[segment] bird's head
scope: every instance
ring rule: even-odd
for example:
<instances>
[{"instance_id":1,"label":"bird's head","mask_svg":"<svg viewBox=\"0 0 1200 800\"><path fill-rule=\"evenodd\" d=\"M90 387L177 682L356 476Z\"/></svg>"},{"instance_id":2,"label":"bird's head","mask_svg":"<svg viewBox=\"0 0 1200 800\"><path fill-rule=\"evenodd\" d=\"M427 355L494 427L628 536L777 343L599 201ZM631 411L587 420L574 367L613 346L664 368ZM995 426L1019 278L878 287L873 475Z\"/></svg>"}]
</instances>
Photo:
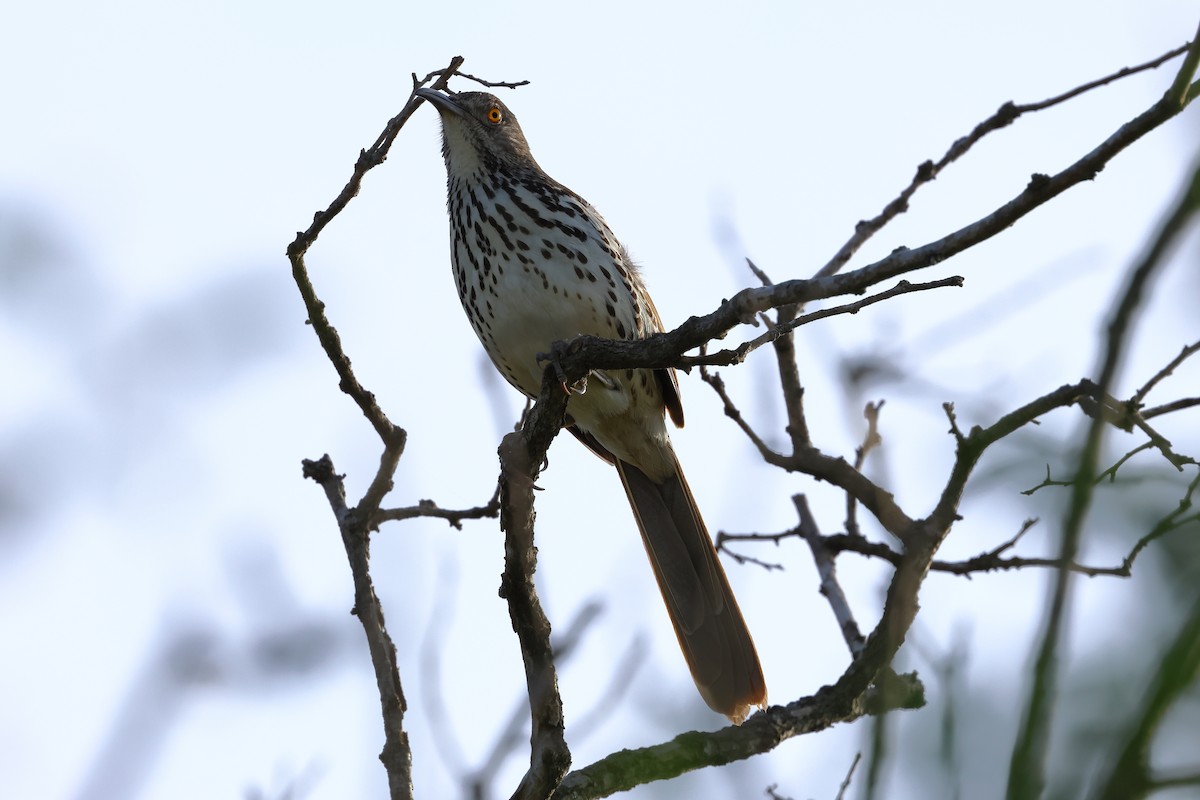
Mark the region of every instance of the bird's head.
<instances>
[{"instance_id":1,"label":"bird's head","mask_svg":"<svg viewBox=\"0 0 1200 800\"><path fill-rule=\"evenodd\" d=\"M512 112L494 95L482 92L466 92L448 95L429 89L418 89L416 94L431 103L440 113L443 129L443 151L448 169L452 172L474 172L478 167L491 168L498 166L520 169L537 168L521 128Z\"/></svg>"}]
</instances>

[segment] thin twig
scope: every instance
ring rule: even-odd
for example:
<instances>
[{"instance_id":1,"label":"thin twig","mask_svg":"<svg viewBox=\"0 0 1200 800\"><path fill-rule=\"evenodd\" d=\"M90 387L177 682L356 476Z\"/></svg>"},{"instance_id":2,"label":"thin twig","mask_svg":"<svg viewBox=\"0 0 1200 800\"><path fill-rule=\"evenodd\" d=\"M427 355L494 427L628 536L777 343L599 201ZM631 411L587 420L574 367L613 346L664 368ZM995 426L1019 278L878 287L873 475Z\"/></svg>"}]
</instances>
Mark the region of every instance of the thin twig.
<instances>
[{"instance_id":1,"label":"thin twig","mask_svg":"<svg viewBox=\"0 0 1200 800\"><path fill-rule=\"evenodd\" d=\"M1097 477L1097 482L1101 481L1107 478L1110 482L1115 482L1118 472L1121 467L1138 453L1153 447L1153 443L1148 441L1130 450L1125 454L1110 467L1102 472ZM1022 494L1032 494L1031 490Z\"/></svg>"},{"instance_id":2,"label":"thin twig","mask_svg":"<svg viewBox=\"0 0 1200 800\"><path fill-rule=\"evenodd\" d=\"M1124 454L1109 467L1098 473L1094 481L1097 486L1104 481L1115 482L1119 469L1140 452L1153 449L1155 445L1152 441L1147 441L1135 447ZM1046 474L1042 481L1036 485L1021 491L1022 495L1031 496L1041 489L1051 487L1068 487L1073 485L1073 480L1058 480L1053 478L1049 465L1046 465ZM1185 463L1195 463L1195 461L1187 457L1182 457Z\"/></svg>"},{"instance_id":3,"label":"thin twig","mask_svg":"<svg viewBox=\"0 0 1200 800\"><path fill-rule=\"evenodd\" d=\"M1184 346L1179 354L1153 376L1140 388L1133 395L1130 402L1136 407L1140 407L1149 393L1156 385L1174 372L1186 359L1200 351L1200 340L1192 344Z\"/></svg>"},{"instance_id":4,"label":"thin twig","mask_svg":"<svg viewBox=\"0 0 1200 800\"><path fill-rule=\"evenodd\" d=\"M1175 453L1170 442L1147 423L1142 414L1134 411L1129 415L1133 424L1147 436L1151 445L1160 451L1163 457L1179 471L1183 471L1185 465L1196 463L1193 458Z\"/></svg>"},{"instance_id":5,"label":"thin twig","mask_svg":"<svg viewBox=\"0 0 1200 800\"><path fill-rule=\"evenodd\" d=\"M433 500L421 499L416 506L379 510L373 519L372 528L377 529L383 522L404 520L422 517L443 519L456 529L462 530L462 520L489 518L497 517L499 512L499 486L486 505L465 509L442 509Z\"/></svg>"},{"instance_id":6,"label":"thin twig","mask_svg":"<svg viewBox=\"0 0 1200 800\"><path fill-rule=\"evenodd\" d=\"M1086 92L1139 72L1156 69L1171 60L1187 52L1191 46L1190 41L1156 58L1134 67L1125 67L1107 76L1092 81L1044 101L1017 106L1018 111L1022 113L1041 110L1067 101Z\"/></svg>"},{"instance_id":7,"label":"thin twig","mask_svg":"<svg viewBox=\"0 0 1200 800\"><path fill-rule=\"evenodd\" d=\"M1091 577L1102 576L1129 577L1131 563L1113 567L1099 567L1086 565L1075 562L1065 563L1052 558L1001 557L1000 553L1011 546L1011 540L998 547L964 561L948 561L936 559L931 562L929 571L946 573L966 577L979 573L1035 568L1067 569ZM832 534L824 537L824 545L833 552L850 552L869 557L882 559L894 565L900 564L903 555L884 544L845 534Z\"/></svg>"},{"instance_id":8,"label":"thin twig","mask_svg":"<svg viewBox=\"0 0 1200 800\"><path fill-rule=\"evenodd\" d=\"M801 381L793 335L781 334L774 338L772 345L776 358L776 365L787 421L786 432L789 436L793 454L812 446L804 404L804 387ZM799 311L799 306L792 304L779 307L776 311L776 318L774 322L765 314L761 315L769 332L794 320ZM747 257L747 265L765 287L773 283L766 273Z\"/></svg>"},{"instance_id":9,"label":"thin twig","mask_svg":"<svg viewBox=\"0 0 1200 800\"><path fill-rule=\"evenodd\" d=\"M710 385L714 391L722 401L725 414L740 428L756 447L766 460L771 461L770 456L778 456L750 426L730 397L726 390L724 382L719 373L710 371L702 364L699 371L701 379Z\"/></svg>"},{"instance_id":10,"label":"thin twig","mask_svg":"<svg viewBox=\"0 0 1200 800\"><path fill-rule=\"evenodd\" d=\"M498 82L488 81L467 73L459 72L457 74L462 77L468 79L486 87L493 88L511 88L513 89L530 84L530 80L524 80L512 82Z\"/></svg>"},{"instance_id":11,"label":"thin twig","mask_svg":"<svg viewBox=\"0 0 1200 800\"><path fill-rule=\"evenodd\" d=\"M1200 469L1196 476L1190 483L1178 505L1171 511L1164 515L1146 535L1139 539L1122 563L1126 569L1131 568L1134 561L1141 552L1151 543L1166 534L1186 525L1200 521L1200 514L1187 514L1193 504L1193 496L1200 487Z\"/></svg>"},{"instance_id":12,"label":"thin twig","mask_svg":"<svg viewBox=\"0 0 1200 800\"><path fill-rule=\"evenodd\" d=\"M844 314L856 314L865 307L905 294L949 287L961 287L965 281L960 275L934 281L915 284L903 279L892 288L861 300L805 314L786 321L779 321L763 334L734 348L692 357L684 356L679 359L680 366L687 367L698 365L727 366L742 363L750 353L765 344L777 342L800 326L831 317Z\"/></svg>"},{"instance_id":13,"label":"thin twig","mask_svg":"<svg viewBox=\"0 0 1200 800\"><path fill-rule=\"evenodd\" d=\"M856 449L854 467L856 471L862 472L867 458L871 451L882 444L882 438L878 432L879 415L886 401L881 400L877 403L869 403L865 406L863 414L867 422L867 429L862 442ZM857 517L858 502L852 493L846 493L846 519L845 524L847 533L852 536L861 535Z\"/></svg>"},{"instance_id":14,"label":"thin twig","mask_svg":"<svg viewBox=\"0 0 1200 800\"><path fill-rule=\"evenodd\" d=\"M835 800L844 800L851 783L852 778L856 768L860 762L862 757L861 752L857 752L839 789L838 793L835 797Z\"/></svg>"},{"instance_id":15,"label":"thin twig","mask_svg":"<svg viewBox=\"0 0 1200 800\"><path fill-rule=\"evenodd\" d=\"M348 357L342 347L339 335L326 316L323 303L318 298L305 264L305 255L324 229L358 193L366 173L384 161L394 139L422 101L414 94L419 85L414 75L414 90L400 113L389 121L370 148L361 151L347 184L325 210L316 212L309 228L299 233L286 250L292 266L293 277L301 294L308 314L307 321L313 328L327 356L337 372L341 389L353 398L387 447L402 450L407 433L390 421L376 402L373 394L364 388L355 377ZM464 61L456 56L445 69L427 76L426 81L435 74L440 75L432 88L445 88L445 82ZM384 477L381 469L369 493L374 502L381 501L383 492L390 487L390 474Z\"/></svg>"},{"instance_id":16,"label":"thin twig","mask_svg":"<svg viewBox=\"0 0 1200 800\"><path fill-rule=\"evenodd\" d=\"M776 562L769 562L761 559L736 552L721 544L717 546L718 552L723 552L740 565L751 565L760 567L769 572L774 571L784 571L783 564Z\"/></svg>"},{"instance_id":17,"label":"thin twig","mask_svg":"<svg viewBox=\"0 0 1200 800\"><path fill-rule=\"evenodd\" d=\"M304 476L315 481L324 489L339 526L354 582L354 605L352 612L363 626L376 678L384 723L385 741L380 757L388 776L390 797L394 800L409 800L413 797L411 749L403 723L407 705L399 676L395 646L386 628L382 607L375 592L369 569L369 532L363 518L346 506L343 476L336 473L331 459L326 454L318 461L303 461Z\"/></svg>"},{"instance_id":18,"label":"thin twig","mask_svg":"<svg viewBox=\"0 0 1200 800\"><path fill-rule=\"evenodd\" d=\"M1145 419L1149 419L1166 414L1172 413L1189 408L1200 406L1200 397L1192 397L1190 398L1184 398L1144 410L1141 415Z\"/></svg>"},{"instance_id":19,"label":"thin twig","mask_svg":"<svg viewBox=\"0 0 1200 800\"><path fill-rule=\"evenodd\" d=\"M716 542L719 549L726 541L748 541L752 542L759 541L771 542L777 545L785 538L798 537L801 535L797 527L790 530L775 534L768 534L752 533L738 534L722 532L718 532Z\"/></svg>"},{"instance_id":20,"label":"thin twig","mask_svg":"<svg viewBox=\"0 0 1200 800\"><path fill-rule=\"evenodd\" d=\"M806 496L797 493L792 499L800 519L799 528L801 535L808 544L820 579L820 592L830 605L852 658L857 658L861 655L865 641L838 580L834 553L824 546L824 539L819 530L817 523L808 506Z\"/></svg>"},{"instance_id":21,"label":"thin twig","mask_svg":"<svg viewBox=\"0 0 1200 800\"><path fill-rule=\"evenodd\" d=\"M986 428L975 426L966 435L959 428L952 404L944 404L956 442L956 458L949 478L936 507L928 519L931 531L946 531L958 517L958 506L967 481L986 449L991 445L1054 410L1077 404L1083 399L1096 396L1097 388L1091 381L1085 379L1073 384L1067 384L1008 413Z\"/></svg>"},{"instance_id":22,"label":"thin twig","mask_svg":"<svg viewBox=\"0 0 1200 800\"><path fill-rule=\"evenodd\" d=\"M1174 49L1150 61L1132 68L1124 68L1108 76L1085 84L1047 100L1021 105L1010 102L1003 104L995 114L977 125L970 133L955 141L938 162L928 160L919 165L911 183L875 217L858 223L853 235L814 276L823 277L837 273L870 238L894 218L907 211L910 199L921 186L934 180L948 165L964 155L984 136L1009 125L1023 114L1041 110L1066 101L1078 95L1130 75L1155 68L1187 51L1190 43Z\"/></svg>"}]
</instances>

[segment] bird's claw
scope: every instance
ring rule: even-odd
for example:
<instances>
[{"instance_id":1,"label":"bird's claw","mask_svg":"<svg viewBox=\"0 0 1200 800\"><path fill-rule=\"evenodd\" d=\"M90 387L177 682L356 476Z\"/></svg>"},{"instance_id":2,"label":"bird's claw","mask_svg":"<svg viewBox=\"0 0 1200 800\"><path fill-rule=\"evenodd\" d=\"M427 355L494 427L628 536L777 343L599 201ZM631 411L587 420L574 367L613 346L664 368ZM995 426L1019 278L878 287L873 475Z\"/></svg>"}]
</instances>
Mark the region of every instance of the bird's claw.
<instances>
[{"instance_id":1,"label":"bird's claw","mask_svg":"<svg viewBox=\"0 0 1200 800\"><path fill-rule=\"evenodd\" d=\"M572 384L568 380L565 372L561 365L560 360L565 344L560 342L554 342L549 353L540 352L536 354L537 363L548 362L555 371L555 375L562 390L566 395L577 394L584 394L587 387L587 375Z\"/></svg>"}]
</instances>

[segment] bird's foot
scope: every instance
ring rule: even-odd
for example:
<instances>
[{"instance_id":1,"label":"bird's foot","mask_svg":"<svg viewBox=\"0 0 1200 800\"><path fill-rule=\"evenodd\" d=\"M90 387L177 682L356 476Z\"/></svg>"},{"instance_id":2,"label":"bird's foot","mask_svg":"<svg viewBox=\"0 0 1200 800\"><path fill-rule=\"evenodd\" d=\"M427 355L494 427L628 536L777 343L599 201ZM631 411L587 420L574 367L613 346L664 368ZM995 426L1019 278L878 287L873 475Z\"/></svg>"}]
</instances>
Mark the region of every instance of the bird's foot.
<instances>
[{"instance_id":1,"label":"bird's foot","mask_svg":"<svg viewBox=\"0 0 1200 800\"><path fill-rule=\"evenodd\" d=\"M560 386L565 394L585 394L587 387L587 375L572 383L569 382L566 373L561 364L561 359L570 346L570 342L556 341L552 344L549 353L540 352L535 355L538 363L548 362L554 370Z\"/></svg>"}]
</instances>

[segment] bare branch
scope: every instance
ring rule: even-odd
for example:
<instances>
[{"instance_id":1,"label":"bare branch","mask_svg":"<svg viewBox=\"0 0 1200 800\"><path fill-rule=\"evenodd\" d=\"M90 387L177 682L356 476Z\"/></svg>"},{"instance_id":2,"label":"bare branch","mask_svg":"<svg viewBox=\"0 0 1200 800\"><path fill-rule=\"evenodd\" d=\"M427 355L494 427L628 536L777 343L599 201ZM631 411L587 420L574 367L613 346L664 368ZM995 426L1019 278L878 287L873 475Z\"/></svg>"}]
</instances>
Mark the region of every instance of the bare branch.
<instances>
[{"instance_id":1,"label":"bare branch","mask_svg":"<svg viewBox=\"0 0 1200 800\"><path fill-rule=\"evenodd\" d=\"M748 268L760 281L763 286L767 286L772 285L773 282L766 273L755 264L749 257L745 259Z\"/></svg>"},{"instance_id":2,"label":"bare branch","mask_svg":"<svg viewBox=\"0 0 1200 800\"><path fill-rule=\"evenodd\" d=\"M859 718L869 710L862 700L846 704L844 688L824 687L814 695L794 701L786 706L774 706L751 717L740 726L729 726L714 732L688 732L660 745L618 751L568 775L553 796L557 800L577 800L607 796L650 781L667 779L704 766L719 766L772 750L781 742L792 737L825 729L834 724ZM897 703L890 708L910 707L917 700L912 694L894 699ZM869 709L872 714L890 709L879 707Z\"/></svg>"},{"instance_id":3,"label":"bare branch","mask_svg":"<svg viewBox=\"0 0 1200 800\"><path fill-rule=\"evenodd\" d=\"M1138 453L1153 447L1153 443L1148 441L1136 447L1125 454L1116 462L1112 466L1100 473L1097 477L1097 482L1107 479L1111 482L1115 481L1119 469L1128 461ZM1032 495L1033 491L1029 490L1022 493L1028 495ZM1049 471L1047 477L1049 480Z\"/></svg>"},{"instance_id":4,"label":"bare branch","mask_svg":"<svg viewBox=\"0 0 1200 800\"><path fill-rule=\"evenodd\" d=\"M323 230L357 193L367 171L381 163L400 129L419 103L414 94L399 114L389 122L370 149L361 152L348 183L326 210L317 212L311 225L286 248L294 278L308 313L308 321L338 375L340 388L354 400L384 443L379 467L361 501L352 509L347 508L343 481L327 455L316 461L304 461L304 474L323 486L338 523L355 585L354 614L358 616L365 632L378 687L386 739L380 757L388 776L390 797L397 799L413 797L411 751L402 723L407 706L400 681L394 644L387 632L382 609L369 572L369 534L383 498L392 488L395 471L407 441L406 431L390 421L376 402L374 396L357 381L337 332L324 314L324 305L317 296L304 261L305 254ZM434 86L442 85L463 61L456 56Z\"/></svg>"},{"instance_id":5,"label":"bare branch","mask_svg":"<svg viewBox=\"0 0 1200 800\"><path fill-rule=\"evenodd\" d=\"M1193 458L1179 455L1173 451L1171 442L1151 427L1140 413L1132 411L1129 416L1134 425L1147 435L1150 444L1161 452L1164 458L1181 473L1185 465L1197 463Z\"/></svg>"},{"instance_id":6,"label":"bare branch","mask_svg":"<svg viewBox=\"0 0 1200 800\"><path fill-rule=\"evenodd\" d=\"M774 571L781 571L785 570L782 564L775 562L770 562L750 556L742 554L732 550L720 543L717 546L718 551L726 554L735 560L740 565L751 565L760 567L769 572Z\"/></svg>"},{"instance_id":7,"label":"bare branch","mask_svg":"<svg viewBox=\"0 0 1200 800\"><path fill-rule=\"evenodd\" d=\"M820 592L829 603L852 657L857 658L862 652L865 641L854 617L853 613L837 579L834 553L825 546L825 541L808 506L806 496L799 494L792 497L800 519L799 528L801 535L809 545L820 579Z\"/></svg>"},{"instance_id":8,"label":"bare branch","mask_svg":"<svg viewBox=\"0 0 1200 800\"><path fill-rule=\"evenodd\" d=\"M530 81L524 80L513 82L496 82L488 81L467 73L459 72L457 74L462 77L468 79L488 88L510 88L514 89L522 86L529 85Z\"/></svg>"},{"instance_id":9,"label":"bare branch","mask_svg":"<svg viewBox=\"0 0 1200 800\"><path fill-rule=\"evenodd\" d=\"M930 282L913 284L903 279L895 287L862 300L809 313L784 322L778 322L762 335L740 345L736 348L693 357L681 356L678 366L687 367L703 364L707 365L726 366L742 363L750 353L767 343L775 343L792 332L795 328L823 319L843 314L856 314L865 307L905 294L952 286L962 287L964 280L960 275Z\"/></svg>"},{"instance_id":10,"label":"bare branch","mask_svg":"<svg viewBox=\"0 0 1200 800\"><path fill-rule=\"evenodd\" d=\"M1041 110L1064 102L1093 89L1103 86L1125 77L1144 71L1155 69L1169 61L1187 52L1191 46L1190 41L1154 59L1134 67L1125 67L1105 77L1091 81L1073 89L1046 100L1017 107L1019 113Z\"/></svg>"},{"instance_id":11,"label":"bare branch","mask_svg":"<svg viewBox=\"0 0 1200 800\"><path fill-rule=\"evenodd\" d=\"M1156 444L1152 441L1147 441L1135 447L1120 457L1113 465L1098 473L1094 480L1096 486L1105 481L1114 482L1121 467L1139 453L1154 448ZM1052 477L1049 465L1046 465L1046 477L1038 484L1027 489L1021 491L1021 495L1030 496L1043 488L1052 487L1068 487L1073 485L1074 480L1057 480ZM1184 464L1195 463L1193 459L1186 457L1179 457Z\"/></svg>"},{"instance_id":12,"label":"bare branch","mask_svg":"<svg viewBox=\"0 0 1200 800\"><path fill-rule=\"evenodd\" d=\"M958 427L952 404L944 404L951 423L951 430L956 439L956 457L949 480L935 509L928 519L934 531L946 531L957 517L957 509L968 479L985 450L996 442L1053 410L1078 403L1082 398L1095 397L1097 390L1093 383L1085 379L1075 384L1065 385L1010 412L987 428L974 427L965 436Z\"/></svg>"},{"instance_id":13,"label":"bare branch","mask_svg":"<svg viewBox=\"0 0 1200 800\"><path fill-rule=\"evenodd\" d=\"M738 425L759 451L762 456L769 462L775 458L779 457L749 425L745 420L740 411L729 396L725 388L724 382L719 373L708 371L705 366L701 365L700 370L700 378L710 385L722 401L724 408L724 413Z\"/></svg>"},{"instance_id":14,"label":"bare branch","mask_svg":"<svg viewBox=\"0 0 1200 800\"><path fill-rule=\"evenodd\" d=\"M790 530L775 534L767 534L753 533L737 534L722 532L718 532L717 537L717 542L718 548L727 541L768 541L778 545L784 538L799 537L800 533L798 529L792 529Z\"/></svg>"},{"instance_id":15,"label":"bare branch","mask_svg":"<svg viewBox=\"0 0 1200 800\"><path fill-rule=\"evenodd\" d=\"M1140 407L1149 393L1156 385L1174 372L1186 359L1200 351L1200 341L1184 346L1179 354L1153 376L1140 388L1135 392L1130 401L1135 407Z\"/></svg>"},{"instance_id":16,"label":"bare branch","mask_svg":"<svg viewBox=\"0 0 1200 800\"><path fill-rule=\"evenodd\" d=\"M313 479L325 490L338 524L349 561L355 589L353 613L363 626L376 678L382 710L385 736L385 744L379 757L388 775L390 797L394 800L409 800L413 797L411 749L403 725L407 704L399 676L395 646L386 629L382 607L375 592L369 569L369 528L356 509L346 508L343 476L337 474L329 455L315 461L304 460L304 476Z\"/></svg>"},{"instance_id":17,"label":"bare branch","mask_svg":"<svg viewBox=\"0 0 1200 800\"><path fill-rule=\"evenodd\" d=\"M793 337L781 334L775 337L772 341L780 383L780 387L788 422L786 428L791 441L792 453L812 446L804 408L804 389L800 378ZM769 331L791 322L799 311L799 305L785 305L776 309L776 319L774 323L764 314L760 315ZM747 265L764 286L769 286L772 282L765 272L747 257ZM707 348L701 348L701 355L706 354Z\"/></svg>"},{"instance_id":18,"label":"bare branch","mask_svg":"<svg viewBox=\"0 0 1200 800\"><path fill-rule=\"evenodd\" d=\"M1137 556L1152 542L1166 534L1188 524L1200 522L1200 514L1186 514L1192 507L1192 499L1200 485L1200 469L1196 477L1192 480L1176 508L1162 517L1149 532L1138 541L1124 560L1123 565L1126 570L1130 569Z\"/></svg>"},{"instance_id":19,"label":"bare branch","mask_svg":"<svg viewBox=\"0 0 1200 800\"><path fill-rule=\"evenodd\" d=\"M433 500L421 499L416 506L401 508L379 510L373 518L372 529L377 529L383 522L405 520L421 517L445 519L449 524L458 530L462 530L462 521L468 519L495 518L499 513L499 486L487 504L467 509L442 509Z\"/></svg>"},{"instance_id":20,"label":"bare branch","mask_svg":"<svg viewBox=\"0 0 1200 800\"><path fill-rule=\"evenodd\" d=\"M397 450L396 456L402 453L407 433L392 423L377 404L373 395L360 384L352 371L350 361L342 348L339 335L324 314L324 303L318 299L303 258L324 229L358 193L366 173L383 162L392 143L402 127L422 101L414 93L418 85L414 77L414 90L401 112L388 122L372 146L360 152L349 181L327 209L316 212L312 223L307 230L297 233L295 240L287 247L287 254L292 266L293 277L299 289L308 313L307 323L311 325L340 379L339 387L353 398L388 448ZM390 486L391 473L387 473L381 468L369 494L376 505ZM445 88L445 82L463 62L462 57L455 57L447 68L429 75L440 74L433 88Z\"/></svg>"},{"instance_id":21,"label":"bare branch","mask_svg":"<svg viewBox=\"0 0 1200 800\"><path fill-rule=\"evenodd\" d=\"M1088 83L1044 101L1021 105L1010 102L1003 104L995 114L977 125L969 134L955 141L938 162L928 160L919 165L911 183L873 219L860 221L853 235L817 273L815 277L823 277L837 273L870 238L894 218L907 211L909 200L921 186L934 180L945 167L964 155L987 134L1008 126L1025 113L1041 110L1066 101L1076 96L1124 77L1155 68L1187 51L1191 43L1176 48L1153 60L1131 68L1124 68L1108 76Z\"/></svg>"},{"instance_id":22,"label":"bare branch","mask_svg":"<svg viewBox=\"0 0 1200 800\"><path fill-rule=\"evenodd\" d=\"M862 756L861 752L857 752L851 764L834 800L844 800L851 783L855 770L861 760Z\"/></svg>"},{"instance_id":23,"label":"bare branch","mask_svg":"<svg viewBox=\"0 0 1200 800\"><path fill-rule=\"evenodd\" d=\"M1143 419L1149 419L1166 414L1175 412L1189 408L1200 406L1200 397L1193 397L1191 398L1184 398L1151 408L1147 409L1142 412Z\"/></svg>"},{"instance_id":24,"label":"bare branch","mask_svg":"<svg viewBox=\"0 0 1200 800\"><path fill-rule=\"evenodd\" d=\"M505 598L524 662L532 723L530 766L513 798L546 798L557 787L570 766L571 758L564 736L564 718L550 638L551 628L538 599L533 580L538 552L534 546L534 486L550 443L563 426L567 400L554 368L546 368L540 397L525 416L521 429L505 436L499 449L501 468L501 526L505 533L505 562L500 595Z\"/></svg>"},{"instance_id":25,"label":"bare branch","mask_svg":"<svg viewBox=\"0 0 1200 800\"><path fill-rule=\"evenodd\" d=\"M882 444L882 438L878 432L878 426L879 416L885 401L881 400L877 403L869 403L865 406L863 414L867 422L867 429L862 443L856 448L854 467L856 471L861 472L865 465L866 459L871 451ZM861 534L857 517L858 502L853 494L846 493L846 519L845 524L847 533L853 536Z\"/></svg>"},{"instance_id":26,"label":"bare branch","mask_svg":"<svg viewBox=\"0 0 1200 800\"><path fill-rule=\"evenodd\" d=\"M932 560L929 571L947 573L967 577L983 572L1004 571L1028 568L1040 568L1067 569L1090 577L1101 576L1128 577L1131 571L1128 564L1112 567L1098 567L1085 565L1074 562L1066 563L1050 558L1001 557L1001 553L1012 546L1015 539L1007 542L996 548L964 561L954 561ZM834 534L823 537L825 546L834 553L850 552L887 561L895 565L900 563L902 555L884 544L868 540L863 537L844 534ZM1029 525L1028 520L1022 531Z\"/></svg>"}]
</instances>

